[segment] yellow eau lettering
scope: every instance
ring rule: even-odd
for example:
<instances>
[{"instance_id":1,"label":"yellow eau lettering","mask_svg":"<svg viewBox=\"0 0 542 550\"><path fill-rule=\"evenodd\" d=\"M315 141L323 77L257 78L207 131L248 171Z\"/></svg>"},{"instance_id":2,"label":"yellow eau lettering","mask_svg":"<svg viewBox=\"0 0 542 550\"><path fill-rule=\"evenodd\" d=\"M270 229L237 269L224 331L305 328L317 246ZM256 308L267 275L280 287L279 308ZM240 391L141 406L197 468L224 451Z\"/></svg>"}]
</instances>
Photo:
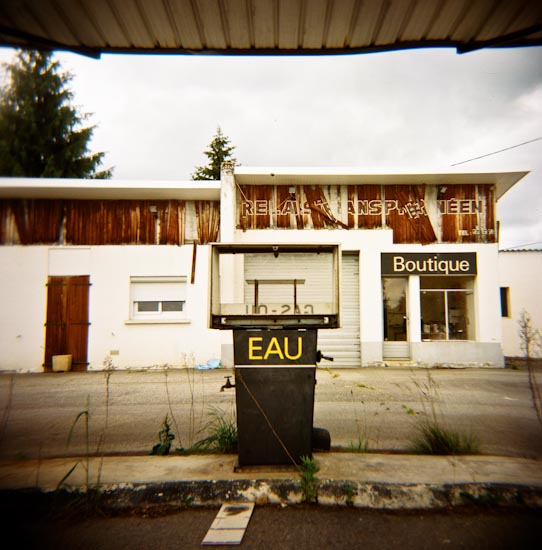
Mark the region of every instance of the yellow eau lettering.
<instances>
[{"instance_id":1,"label":"yellow eau lettering","mask_svg":"<svg viewBox=\"0 0 542 550\"><path fill-rule=\"evenodd\" d=\"M257 356L255 352L262 352L262 345L256 345L264 339L261 337L249 337L248 341L249 353L249 360L261 360L262 358L261 354Z\"/></svg>"},{"instance_id":2,"label":"yellow eau lettering","mask_svg":"<svg viewBox=\"0 0 542 550\"><path fill-rule=\"evenodd\" d=\"M280 347L279 341L276 337L272 337L270 341L264 356L263 359L268 359L269 355L274 354L272 355L277 355L280 359L284 359L284 355Z\"/></svg>"},{"instance_id":3,"label":"yellow eau lettering","mask_svg":"<svg viewBox=\"0 0 542 550\"><path fill-rule=\"evenodd\" d=\"M284 338L285 342L285 352L286 358L290 359L291 360L295 360L300 358L302 354L302 337L300 336L297 337L298 342L297 355L290 355L289 350L289 338L287 337Z\"/></svg>"}]
</instances>

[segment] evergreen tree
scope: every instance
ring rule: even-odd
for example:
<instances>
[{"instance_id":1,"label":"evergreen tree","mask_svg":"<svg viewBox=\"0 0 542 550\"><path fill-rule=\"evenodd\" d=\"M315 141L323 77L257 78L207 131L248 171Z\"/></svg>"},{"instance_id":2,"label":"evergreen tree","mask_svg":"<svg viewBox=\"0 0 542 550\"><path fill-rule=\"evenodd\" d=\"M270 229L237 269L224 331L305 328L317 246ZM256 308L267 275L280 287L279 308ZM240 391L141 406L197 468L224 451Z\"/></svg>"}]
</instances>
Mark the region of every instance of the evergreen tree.
<instances>
[{"instance_id":1,"label":"evergreen tree","mask_svg":"<svg viewBox=\"0 0 542 550\"><path fill-rule=\"evenodd\" d=\"M221 166L224 161L232 161L235 165L236 159L232 157L235 146L231 146L229 138L225 136L219 126L213 139L204 153L208 158L208 166L197 166L195 172L191 175L192 180L220 180L221 174Z\"/></svg>"},{"instance_id":2,"label":"evergreen tree","mask_svg":"<svg viewBox=\"0 0 542 550\"><path fill-rule=\"evenodd\" d=\"M83 123L89 114L79 114L70 103L73 95L68 86L73 77L70 73L62 72L59 62L54 59L51 52L33 51L19 51L14 62L5 66L11 81L1 89L0 106L0 175L18 177L69 178L83 178L106 179L111 177L112 169L97 171L105 153L89 153L88 146L95 126L84 127Z\"/></svg>"}]
</instances>

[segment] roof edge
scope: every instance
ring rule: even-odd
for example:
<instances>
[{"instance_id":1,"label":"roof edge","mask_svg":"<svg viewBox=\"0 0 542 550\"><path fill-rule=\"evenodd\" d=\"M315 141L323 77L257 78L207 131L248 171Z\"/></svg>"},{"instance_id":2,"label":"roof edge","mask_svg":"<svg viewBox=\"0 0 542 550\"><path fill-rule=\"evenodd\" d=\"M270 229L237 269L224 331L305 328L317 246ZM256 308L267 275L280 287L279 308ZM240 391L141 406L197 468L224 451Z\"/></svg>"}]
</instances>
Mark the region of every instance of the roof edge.
<instances>
[{"instance_id":1,"label":"roof edge","mask_svg":"<svg viewBox=\"0 0 542 550\"><path fill-rule=\"evenodd\" d=\"M254 167L243 166L235 168L234 174L238 183L253 185L273 185L311 182L315 184L330 183L331 178L338 184L433 184L492 184L496 186L497 201L514 185L531 172L527 170L507 171L475 171L469 172L453 170L425 170L407 169L391 170L365 169L346 167Z\"/></svg>"},{"instance_id":2,"label":"roof edge","mask_svg":"<svg viewBox=\"0 0 542 550\"><path fill-rule=\"evenodd\" d=\"M112 180L75 179L43 178L9 178L1 177L0 182L0 198L33 198L97 200L101 199L118 200L138 199L161 200L173 199L184 200L220 200L220 181L192 181Z\"/></svg>"}]
</instances>

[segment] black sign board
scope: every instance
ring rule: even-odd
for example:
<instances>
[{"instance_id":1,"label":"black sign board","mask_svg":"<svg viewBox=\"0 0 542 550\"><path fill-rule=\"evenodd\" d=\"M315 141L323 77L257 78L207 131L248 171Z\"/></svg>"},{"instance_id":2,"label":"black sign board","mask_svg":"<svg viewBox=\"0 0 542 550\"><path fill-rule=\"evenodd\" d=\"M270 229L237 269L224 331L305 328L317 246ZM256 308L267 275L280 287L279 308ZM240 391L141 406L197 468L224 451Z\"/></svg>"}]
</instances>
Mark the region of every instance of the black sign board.
<instances>
[{"instance_id":1,"label":"black sign board","mask_svg":"<svg viewBox=\"0 0 542 550\"><path fill-rule=\"evenodd\" d=\"M477 262L476 253L383 253L381 256L381 269L382 275L475 275L477 272Z\"/></svg>"},{"instance_id":2,"label":"black sign board","mask_svg":"<svg viewBox=\"0 0 542 550\"><path fill-rule=\"evenodd\" d=\"M234 365L267 366L308 365L316 365L317 330L313 329L305 330L233 330L234 344Z\"/></svg>"}]
</instances>

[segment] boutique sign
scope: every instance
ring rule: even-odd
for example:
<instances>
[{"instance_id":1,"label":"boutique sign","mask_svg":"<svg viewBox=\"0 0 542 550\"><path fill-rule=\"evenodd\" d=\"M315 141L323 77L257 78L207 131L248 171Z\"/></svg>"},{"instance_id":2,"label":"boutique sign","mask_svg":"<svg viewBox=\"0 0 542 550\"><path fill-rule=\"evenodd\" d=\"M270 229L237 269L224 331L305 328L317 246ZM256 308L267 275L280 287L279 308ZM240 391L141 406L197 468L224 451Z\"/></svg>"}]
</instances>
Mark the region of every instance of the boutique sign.
<instances>
[{"instance_id":1,"label":"boutique sign","mask_svg":"<svg viewBox=\"0 0 542 550\"><path fill-rule=\"evenodd\" d=\"M475 275L477 272L477 264L476 253L383 253L381 256L381 267L382 275Z\"/></svg>"}]
</instances>

